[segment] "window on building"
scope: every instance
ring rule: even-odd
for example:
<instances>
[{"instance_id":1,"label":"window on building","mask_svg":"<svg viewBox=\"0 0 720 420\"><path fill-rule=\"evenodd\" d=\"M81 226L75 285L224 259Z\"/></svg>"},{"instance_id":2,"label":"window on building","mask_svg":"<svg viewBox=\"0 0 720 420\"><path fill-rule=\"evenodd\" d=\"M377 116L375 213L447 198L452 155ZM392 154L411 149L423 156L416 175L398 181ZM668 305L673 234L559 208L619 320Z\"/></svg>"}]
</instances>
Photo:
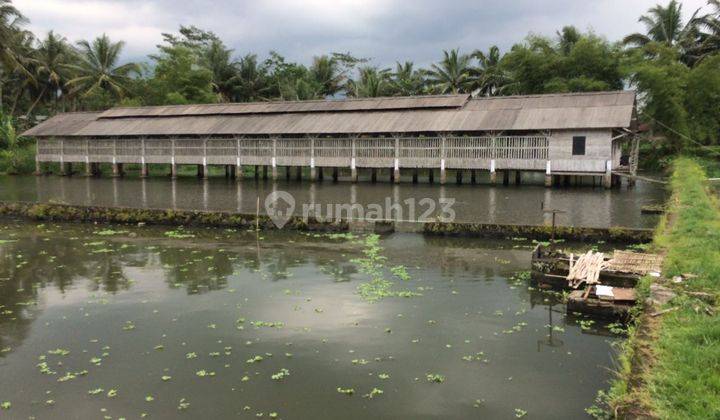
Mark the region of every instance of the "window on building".
<instances>
[{"instance_id":1,"label":"window on building","mask_svg":"<svg viewBox=\"0 0 720 420\"><path fill-rule=\"evenodd\" d=\"M572 149L572 155L585 155L586 141L586 137L584 136L574 136L573 138Z\"/></svg>"}]
</instances>

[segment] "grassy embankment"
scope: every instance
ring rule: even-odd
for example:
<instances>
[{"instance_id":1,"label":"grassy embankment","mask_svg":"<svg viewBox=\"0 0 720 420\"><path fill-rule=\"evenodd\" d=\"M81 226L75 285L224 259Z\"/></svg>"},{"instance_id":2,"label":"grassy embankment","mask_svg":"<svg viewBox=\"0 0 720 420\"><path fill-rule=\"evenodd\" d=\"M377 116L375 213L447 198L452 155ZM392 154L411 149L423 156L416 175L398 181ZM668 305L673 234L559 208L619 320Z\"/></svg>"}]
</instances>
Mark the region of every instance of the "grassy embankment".
<instances>
[{"instance_id":1,"label":"grassy embankment","mask_svg":"<svg viewBox=\"0 0 720 420\"><path fill-rule=\"evenodd\" d=\"M665 419L720 418L720 317L717 306L720 289L720 210L717 197L707 186L705 170L695 161L688 158L679 158L674 162L671 183L672 193L667 214L658 227L653 244L656 251L665 253L663 280L645 278L638 287L642 298L648 297L650 282L656 281L673 290L678 296L661 308L639 307L635 323L630 327L629 336L621 351L618 376L607 395L611 415L623 418L660 418ZM682 274L691 274L679 284L666 279Z\"/></svg>"}]
</instances>

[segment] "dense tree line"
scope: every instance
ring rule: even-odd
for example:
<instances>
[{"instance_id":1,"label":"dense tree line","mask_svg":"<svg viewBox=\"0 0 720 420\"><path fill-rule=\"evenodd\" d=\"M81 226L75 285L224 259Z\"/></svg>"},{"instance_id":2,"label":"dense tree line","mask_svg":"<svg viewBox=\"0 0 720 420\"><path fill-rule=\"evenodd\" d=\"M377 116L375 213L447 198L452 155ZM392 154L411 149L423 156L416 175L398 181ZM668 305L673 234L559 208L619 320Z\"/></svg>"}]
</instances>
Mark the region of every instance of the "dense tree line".
<instances>
[{"instance_id":1,"label":"dense tree line","mask_svg":"<svg viewBox=\"0 0 720 420\"><path fill-rule=\"evenodd\" d=\"M125 43L102 35L95 39L72 44L59 34L51 32L41 39L25 29L27 21L9 0L0 0L0 114L6 127L10 118L31 123L35 118L65 111L94 110L120 105L129 106L197 103L319 99L331 97L369 97L430 94L469 93L479 96L594 91L634 88L640 93L641 119L649 125L656 140L655 153L668 154L704 145L717 146L720 129L720 0L710 0L707 15L697 11L685 19L681 4L674 0L651 9L639 19L646 27L645 33L630 34L620 42L612 43L592 32L584 33L572 26L563 27L554 37L530 35L503 54L497 47L464 53L456 49L443 52L439 62L420 69L412 62L398 62L392 69L371 65L370 60L347 53L335 53L314 57L310 66L291 62L272 50L265 58L251 53L238 58L215 33L192 27L180 27L178 34L163 34L163 41L145 63L123 63L120 58Z\"/></svg>"}]
</instances>

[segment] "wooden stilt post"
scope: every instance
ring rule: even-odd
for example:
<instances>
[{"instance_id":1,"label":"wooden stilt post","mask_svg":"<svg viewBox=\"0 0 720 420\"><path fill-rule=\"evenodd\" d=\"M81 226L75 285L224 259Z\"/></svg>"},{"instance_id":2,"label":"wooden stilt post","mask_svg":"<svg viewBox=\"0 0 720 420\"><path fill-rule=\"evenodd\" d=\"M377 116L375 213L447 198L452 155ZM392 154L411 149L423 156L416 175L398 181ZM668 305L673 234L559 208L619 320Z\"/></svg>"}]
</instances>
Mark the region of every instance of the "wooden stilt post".
<instances>
[{"instance_id":1,"label":"wooden stilt post","mask_svg":"<svg viewBox=\"0 0 720 420\"><path fill-rule=\"evenodd\" d=\"M431 184L435 183L434 182L434 169L430 168L428 171L428 182Z\"/></svg>"},{"instance_id":2,"label":"wooden stilt post","mask_svg":"<svg viewBox=\"0 0 720 420\"><path fill-rule=\"evenodd\" d=\"M413 184L417 184L418 182L418 174L419 170L418 168L414 168L413 170L412 179Z\"/></svg>"},{"instance_id":3,"label":"wooden stilt post","mask_svg":"<svg viewBox=\"0 0 720 420\"><path fill-rule=\"evenodd\" d=\"M338 182L339 176L339 168L337 167L333 167L332 175L333 181L334 182Z\"/></svg>"}]
</instances>

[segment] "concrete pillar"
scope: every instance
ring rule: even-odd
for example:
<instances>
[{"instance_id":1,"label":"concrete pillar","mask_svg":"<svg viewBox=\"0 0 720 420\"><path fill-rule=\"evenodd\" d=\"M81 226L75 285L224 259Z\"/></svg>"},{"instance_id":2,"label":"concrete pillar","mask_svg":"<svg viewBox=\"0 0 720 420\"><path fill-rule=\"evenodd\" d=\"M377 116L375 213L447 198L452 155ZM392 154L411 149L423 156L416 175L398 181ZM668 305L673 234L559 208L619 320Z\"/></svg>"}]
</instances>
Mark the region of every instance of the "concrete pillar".
<instances>
[{"instance_id":1,"label":"concrete pillar","mask_svg":"<svg viewBox=\"0 0 720 420\"><path fill-rule=\"evenodd\" d=\"M122 175L122 164L120 163L113 163L112 166L112 177L121 177Z\"/></svg>"},{"instance_id":2,"label":"concrete pillar","mask_svg":"<svg viewBox=\"0 0 720 420\"><path fill-rule=\"evenodd\" d=\"M503 185L507 186L508 184L509 186L509 178L510 172L509 170L506 170L502 171L503 175Z\"/></svg>"},{"instance_id":3,"label":"concrete pillar","mask_svg":"<svg viewBox=\"0 0 720 420\"><path fill-rule=\"evenodd\" d=\"M354 184L355 183L358 181L358 172L357 168L353 165L351 168L351 180Z\"/></svg>"},{"instance_id":4,"label":"concrete pillar","mask_svg":"<svg viewBox=\"0 0 720 420\"><path fill-rule=\"evenodd\" d=\"M612 176L611 165L611 161L607 160L609 161L606 161L606 168L605 173L603 177L603 187L607 189L607 188L611 188L612 184Z\"/></svg>"},{"instance_id":5,"label":"concrete pillar","mask_svg":"<svg viewBox=\"0 0 720 420\"><path fill-rule=\"evenodd\" d=\"M277 180L278 178L278 170L277 165L273 164L271 167L271 179L273 180Z\"/></svg>"},{"instance_id":6,"label":"concrete pillar","mask_svg":"<svg viewBox=\"0 0 720 420\"><path fill-rule=\"evenodd\" d=\"M389 174L389 178L391 183L394 183L395 179L395 174L394 170L391 170Z\"/></svg>"},{"instance_id":7,"label":"concrete pillar","mask_svg":"<svg viewBox=\"0 0 720 420\"><path fill-rule=\"evenodd\" d=\"M462 185L463 179L463 171L459 169L457 170L456 171L456 184L458 185Z\"/></svg>"},{"instance_id":8,"label":"concrete pillar","mask_svg":"<svg viewBox=\"0 0 720 420\"><path fill-rule=\"evenodd\" d=\"M297 181L301 181L302 179L302 166L297 166L296 169L296 179Z\"/></svg>"},{"instance_id":9,"label":"concrete pillar","mask_svg":"<svg viewBox=\"0 0 720 420\"><path fill-rule=\"evenodd\" d=\"M446 175L445 160L443 159L441 159L440 174L440 184L443 185L446 183Z\"/></svg>"},{"instance_id":10,"label":"concrete pillar","mask_svg":"<svg viewBox=\"0 0 720 420\"><path fill-rule=\"evenodd\" d=\"M371 171L371 181L372 183L376 183L377 181L377 168L372 168Z\"/></svg>"},{"instance_id":11,"label":"concrete pillar","mask_svg":"<svg viewBox=\"0 0 720 420\"><path fill-rule=\"evenodd\" d=\"M268 167L267 165L263 165L262 168L262 176L263 180L267 180L268 178Z\"/></svg>"},{"instance_id":12,"label":"concrete pillar","mask_svg":"<svg viewBox=\"0 0 720 420\"><path fill-rule=\"evenodd\" d=\"M43 174L42 170L42 166L40 161L36 159L35 164L35 170L34 174L37 176L41 175Z\"/></svg>"},{"instance_id":13,"label":"concrete pillar","mask_svg":"<svg viewBox=\"0 0 720 420\"><path fill-rule=\"evenodd\" d=\"M522 173L520 170L516 170L515 173L515 184L517 185L521 185L522 179Z\"/></svg>"},{"instance_id":14,"label":"concrete pillar","mask_svg":"<svg viewBox=\"0 0 720 420\"><path fill-rule=\"evenodd\" d=\"M490 169L490 181L492 184L496 184L497 180L496 169L495 164L495 160L493 159L491 160Z\"/></svg>"},{"instance_id":15,"label":"concrete pillar","mask_svg":"<svg viewBox=\"0 0 720 420\"><path fill-rule=\"evenodd\" d=\"M205 166L200 164L198 164L197 166L196 164L197 176L197 177L201 179L205 177Z\"/></svg>"},{"instance_id":16,"label":"concrete pillar","mask_svg":"<svg viewBox=\"0 0 720 420\"><path fill-rule=\"evenodd\" d=\"M339 176L339 168L337 167L333 167L332 178L333 178L333 182L338 182Z\"/></svg>"},{"instance_id":17,"label":"concrete pillar","mask_svg":"<svg viewBox=\"0 0 720 420\"><path fill-rule=\"evenodd\" d=\"M311 165L310 170L310 178L311 182L315 182L317 178L317 168L313 165Z\"/></svg>"},{"instance_id":18,"label":"concrete pillar","mask_svg":"<svg viewBox=\"0 0 720 420\"><path fill-rule=\"evenodd\" d=\"M413 170L412 179L413 184L417 184L418 182L418 172L419 172L418 168L414 168Z\"/></svg>"},{"instance_id":19,"label":"concrete pillar","mask_svg":"<svg viewBox=\"0 0 720 420\"><path fill-rule=\"evenodd\" d=\"M145 178L148 177L149 172L148 169L148 164L146 163L141 163L140 170L140 176L141 178Z\"/></svg>"},{"instance_id":20,"label":"concrete pillar","mask_svg":"<svg viewBox=\"0 0 720 420\"><path fill-rule=\"evenodd\" d=\"M171 179L176 179L178 171L177 172L178 167L177 167L178 165L174 163L171 163L170 168L170 173Z\"/></svg>"},{"instance_id":21,"label":"concrete pillar","mask_svg":"<svg viewBox=\"0 0 720 420\"><path fill-rule=\"evenodd\" d=\"M401 175L399 165L399 161L396 157L393 172L393 179L394 183L400 183Z\"/></svg>"},{"instance_id":22,"label":"concrete pillar","mask_svg":"<svg viewBox=\"0 0 720 420\"><path fill-rule=\"evenodd\" d=\"M430 184L434 183L434 169L430 168L428 172L428 181Z\"/></svg>"},{"instance_id":23,"label":"concrete pillar","mask_svg":"<svg viewBox=\"0 0 720 420\"><path fill-rule=\"evenodd\" d=\"M237 176L236 171L236 166L234 165L228 165L228 167L230 174L230 178L232 179L236 179Z\"/></svg>"},{"instance_id":24,"label":"concrete pillar","mask_svg":"<svg viewBox=\"0 0 720 420\"><path fill-rule=\"evenodd\" d=\"M235 168L236 180L242 180L244 175L243 173L243 169L242 165L238 164L236 164Z\"/></svg>"},{"instance_id":25,"label":"concrete pillar","mask_svg":"<svg viewBox=\"0 0 720 420\"><path fill-rule=\"evenodd\" d=\"M471 178L471 184L474 185L475 185L477 181L476 174L477 171L474 169L473 168L470 172Z\"/></svg>"},{"instance_id":26,"label":"concrete pillar","mask_svg":"<svg viewBox=\"0 0 720 420\"><path fill-rule=\"evenodd\" d=\"M89 177L93 176L93 167L91 162L86 161L85 166L85 176Z\"/></svg>"},{"instance_id":27,"label":"concrete pillar","mask_svg":"<svg viewBox=\"0 0 720 420\"><path fill-rule=\"evenodd\" d=\"M545 182L544 183L545 187L550 187L552 186L552 182L551 165L551 161L547 161L546 164L545 178Z\"/></svg>"}]
</instances>

